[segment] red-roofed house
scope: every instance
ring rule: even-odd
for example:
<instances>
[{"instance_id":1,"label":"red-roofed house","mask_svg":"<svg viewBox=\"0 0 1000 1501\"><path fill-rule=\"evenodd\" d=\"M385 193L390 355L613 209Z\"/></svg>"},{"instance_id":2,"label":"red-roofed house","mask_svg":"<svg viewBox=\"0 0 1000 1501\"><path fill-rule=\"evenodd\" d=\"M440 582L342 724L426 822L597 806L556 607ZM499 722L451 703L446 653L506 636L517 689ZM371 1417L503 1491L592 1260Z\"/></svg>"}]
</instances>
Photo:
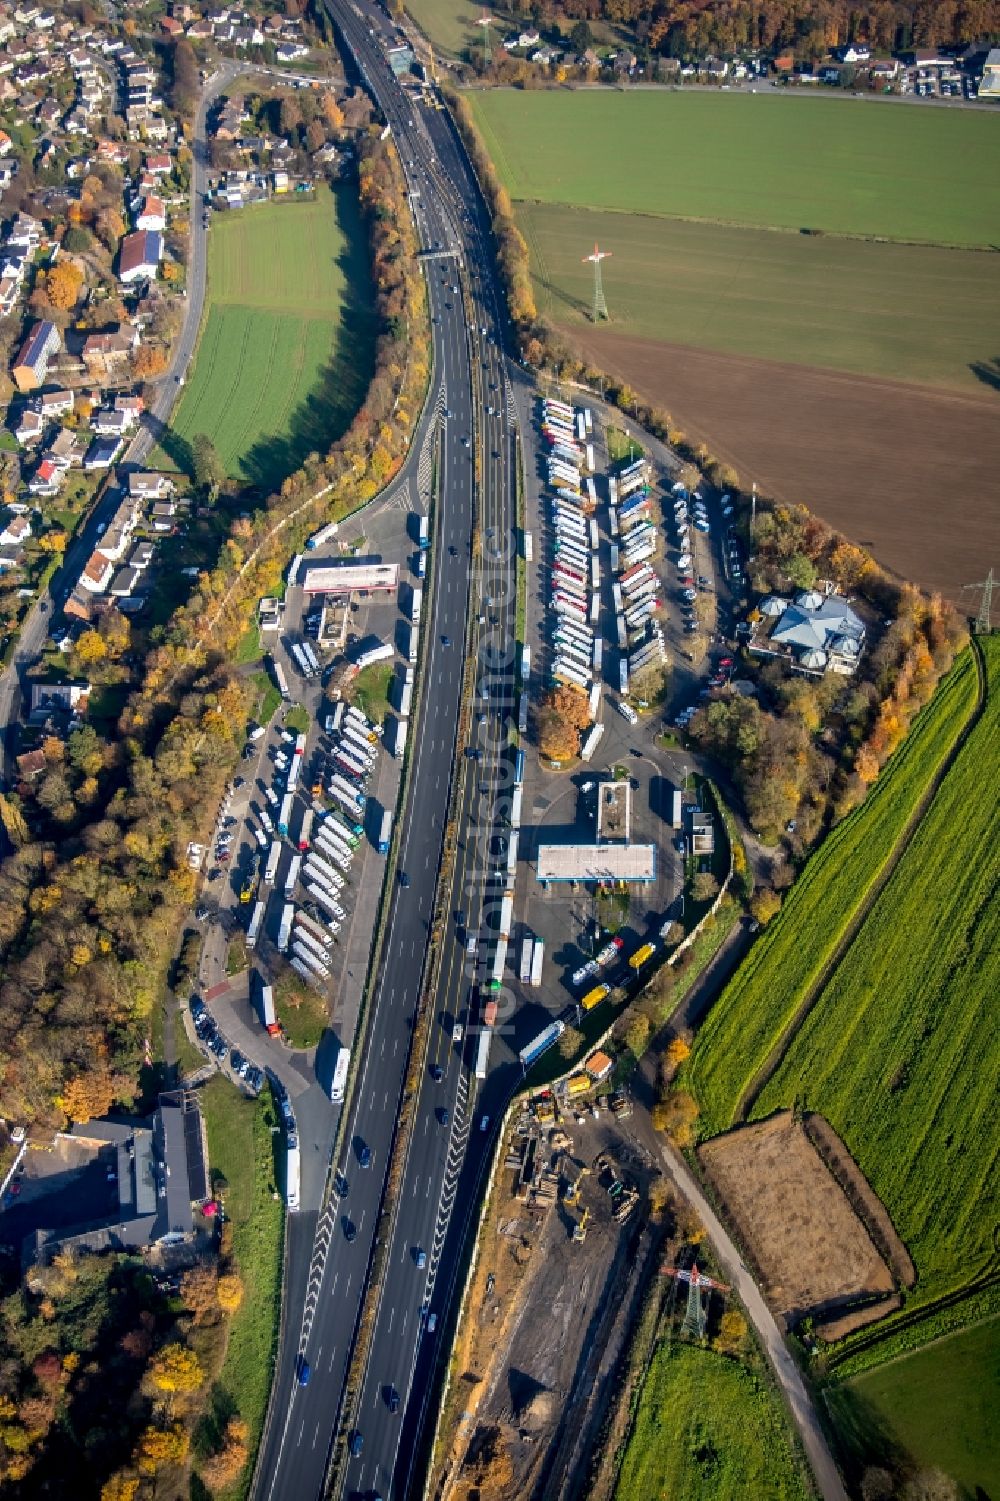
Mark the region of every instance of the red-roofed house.
<instances>
[{"instance_id":1,"label":"red-roofed house","mask_svg":"<svg viewBox=\"0 0 1000 1501\"><path fill-rule=\"evenodd\" d=\"M146 171L156 176L168 175L172 168L172 158L167 154L157 154L147 157L145 165Z\"/></svg>"},{"instance_id":2,"label":"red-roofed house","mask_svg":"<svg viewBox=\"0 0 1000 1501\"><path fill-rule=\"evenodd\" d=\"M135 222L136 229L161 232L165 229L166 223L165 209L162 199L155 195L150 194L145 200Z\"/></svg>"}]
</instances>

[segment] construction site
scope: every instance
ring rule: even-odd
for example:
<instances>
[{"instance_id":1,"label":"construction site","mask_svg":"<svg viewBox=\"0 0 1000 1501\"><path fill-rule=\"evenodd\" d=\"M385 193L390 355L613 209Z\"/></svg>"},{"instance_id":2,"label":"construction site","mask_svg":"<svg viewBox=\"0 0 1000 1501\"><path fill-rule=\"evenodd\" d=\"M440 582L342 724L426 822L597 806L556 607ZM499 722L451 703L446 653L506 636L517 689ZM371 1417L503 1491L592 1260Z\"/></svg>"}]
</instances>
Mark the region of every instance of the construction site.
<instances>
[{"instance_id":1,"label":"construction site","mask_svg":"<svg viewBox=\"0 0 1000 1501\"><path fill-rule=\"evenodd\" d=\"M670 1196L655 1159L655 1143L642 1141L627 1095L600 1093L582 1100L563 1089L556 1094L545 1090L524 1105L511 1127L485 1212L478 1252L458 1330L429 1494L441 1501L495 1501L514 1495L526 1501L562 1501L587 1492L595 1439L608 1416L629 1334L651 1278L659 1279L661 1261L678 1217L664 1212Z\"/></svg>"}]
</instances>

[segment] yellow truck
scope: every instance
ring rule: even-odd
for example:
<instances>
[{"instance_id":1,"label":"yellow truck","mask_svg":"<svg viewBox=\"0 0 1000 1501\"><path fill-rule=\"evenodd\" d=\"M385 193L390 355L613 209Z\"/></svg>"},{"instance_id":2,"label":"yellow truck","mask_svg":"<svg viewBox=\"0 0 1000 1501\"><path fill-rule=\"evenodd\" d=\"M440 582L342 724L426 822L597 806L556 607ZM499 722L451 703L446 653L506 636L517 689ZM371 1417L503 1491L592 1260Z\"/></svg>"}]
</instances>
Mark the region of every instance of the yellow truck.
<instances>
[{"instance_id":1,"label":"yellow truck","mask_svg":"<svg viewBox=\"0 0 1000 1501\"><path fill-rule=\"evenodd\" d=\"M629 958L628 963L633 970L638 971L652 957L656 950L656 945L650 942L642 946Z\"/></svg>"},{"instance_id":2,"label":"yellow truck","mask_svg":"<svg viewBox=\"0 0 1000 1501\"><path fill-rule=\"evenodd\" d=\"M586 1012L594 1008L610 994L610 985L603 983L591 989L580 1002L582 1010Z\"/></svg>"}]
</instances>

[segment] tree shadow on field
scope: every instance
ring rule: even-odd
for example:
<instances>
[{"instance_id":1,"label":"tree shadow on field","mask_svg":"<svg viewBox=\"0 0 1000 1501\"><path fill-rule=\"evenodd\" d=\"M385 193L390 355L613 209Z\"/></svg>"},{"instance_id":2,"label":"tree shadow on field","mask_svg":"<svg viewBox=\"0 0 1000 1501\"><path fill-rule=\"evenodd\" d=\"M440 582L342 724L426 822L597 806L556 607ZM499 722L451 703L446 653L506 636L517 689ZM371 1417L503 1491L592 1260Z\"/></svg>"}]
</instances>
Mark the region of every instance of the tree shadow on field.
<instances>
[{"instance_id":1,"label":"tree shadow on field","mask_svg":"<svg viewBox=\"0 0 1000 1501\"><path fill-rule=\"evenodd\" d=\"M298 470L311 452L323 455L346 430L362 404L375 369L375 344L378 331L364 225L350 185L334 187L337 220L346 238L336 261L344 280L339 320L332 328L331 355L319 373L317 385L290 415L286 431L259 437L241 458L238 467L249 484L264 493L276 490L287 476Z\"/></svg>"},{"instance_id":2,"label":"tree shadow on field","mask_svg":"<svg viewBox=\"0 0 1000 1501\"><path fill-rule=\"evenodd\" d=\"M1000 392L1000 355L988 361L976 361L971 363L969 367L971 371L979 381L996 391Z\"/></svg>"},{"instance_id":3,"label":"tree shadow on field","mask_svg":"<svg viewBox=\"0 0 1000 1501\"><path fill-rule=\"evenodd\" d=\"M848 1478L857 1488L866 1468L884 1468L897 1476L913 1466L913 1459L900 1444L881 1414L859 1391L846 1384L830 1388L826 1394L826 1408L832 1424L840 1460Z\"/></svg>"}]
</instances>

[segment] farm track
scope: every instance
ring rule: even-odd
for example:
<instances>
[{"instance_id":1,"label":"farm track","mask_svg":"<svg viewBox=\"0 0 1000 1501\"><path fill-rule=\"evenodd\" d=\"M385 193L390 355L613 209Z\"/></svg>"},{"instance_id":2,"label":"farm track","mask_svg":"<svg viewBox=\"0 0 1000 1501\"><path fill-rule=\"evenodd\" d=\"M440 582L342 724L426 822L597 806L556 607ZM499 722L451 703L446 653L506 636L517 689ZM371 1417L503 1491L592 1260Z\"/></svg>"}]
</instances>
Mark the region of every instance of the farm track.
<instances>
[{"instance_id":1,"label":"farm track","mask_svg":"<svg viewBox=\"0 0 1000 1501\"><path fill-rule=\"evenodd\" d=\"M833 950L814 979L778 1041L738 1100L734 1114L736 1121L745 1122L757 1099L781 1064L802 1025L824 992L901 861L929 810L943 782L984 711L987 700L987 676L981 649L976 639L972 637L972 647L977 676L977 698L973 710L935 772L880 871L845 927Z\"/></svg>"}]
</instances>

